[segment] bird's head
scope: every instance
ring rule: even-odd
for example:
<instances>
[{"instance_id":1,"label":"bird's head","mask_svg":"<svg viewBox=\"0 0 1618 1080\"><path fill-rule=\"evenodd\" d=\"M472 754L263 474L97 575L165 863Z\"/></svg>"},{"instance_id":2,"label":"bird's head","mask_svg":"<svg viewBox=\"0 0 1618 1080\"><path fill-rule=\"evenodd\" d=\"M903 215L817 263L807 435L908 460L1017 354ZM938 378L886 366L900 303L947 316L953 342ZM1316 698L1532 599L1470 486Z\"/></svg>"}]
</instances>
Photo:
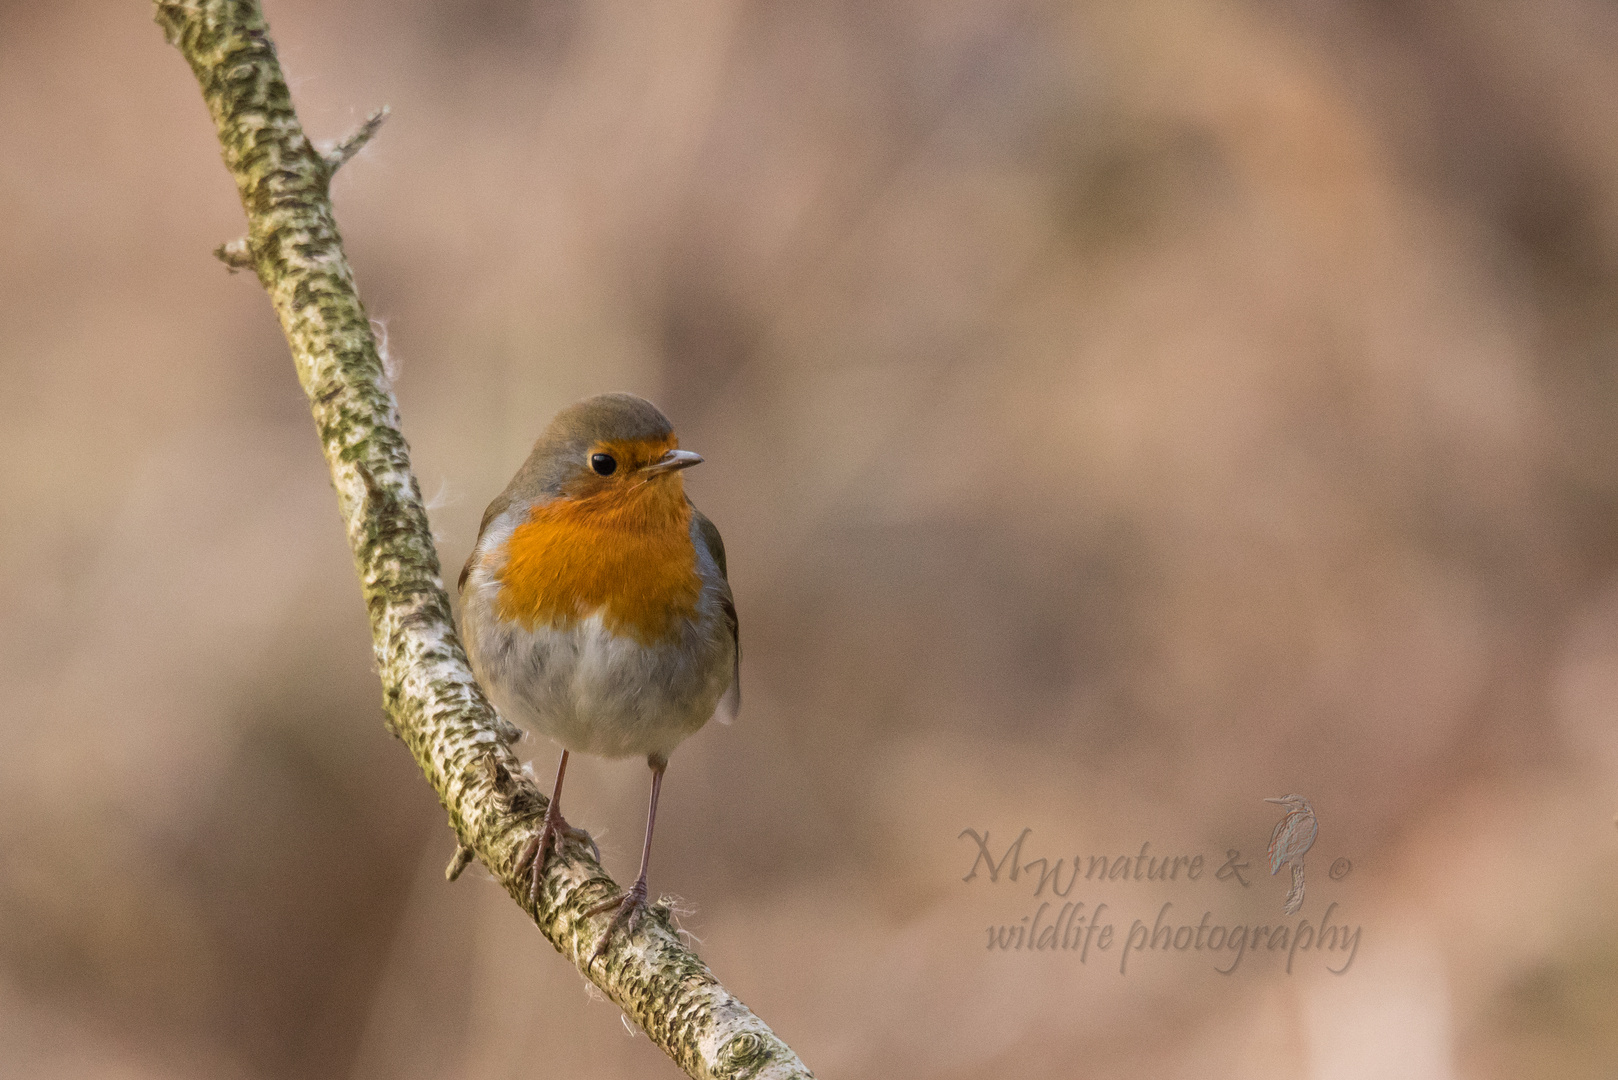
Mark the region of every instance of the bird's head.
<instances>
[{"instance_id":1,"label":"bird's head","mask_svg":"<svg viewBox=\"0 0 1618 1080\"><path fill-rule=\"evenodd\" d=\"M648 483L671 486L673 495L681 493L680 471L704 461L700 455L678 448L678 440L667 417L648 400L626 393L609 393L585 399L559 412L534 447L514 486L529 497L581 499L632 491Z\"/></svg>"},{"instance_id":2,"label":"bird's head","mask_svg":"<svg viewBox=\"0 0 1618 1080\"><path fill-rule=\"evenodd\" d=\"M1295 794L1289 794L1281 797L1267 798L1263 801L1284 806L1290 811L1312 811L1310 804L1305 797Z\"/></svg>"}]
</instances>

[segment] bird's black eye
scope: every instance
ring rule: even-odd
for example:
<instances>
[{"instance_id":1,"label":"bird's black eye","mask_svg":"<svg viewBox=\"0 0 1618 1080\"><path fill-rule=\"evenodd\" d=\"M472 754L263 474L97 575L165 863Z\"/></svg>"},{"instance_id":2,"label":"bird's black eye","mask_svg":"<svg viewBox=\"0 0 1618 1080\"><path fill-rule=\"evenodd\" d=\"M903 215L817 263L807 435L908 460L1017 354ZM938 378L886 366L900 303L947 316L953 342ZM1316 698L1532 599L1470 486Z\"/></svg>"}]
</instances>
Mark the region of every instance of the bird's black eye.
<instances>
[{"instance_id":1,"label":"bird's black eye","mask_svg":"<svg viewBox=\"0 0 1618 1080\"><path fill-rule=\"evenodd\" d=\"M591 456L590 465L594 472L602 476L612 475L616 471L617 461L611 455L603 453L596 453Z\"/></svg>"}]
</instances>

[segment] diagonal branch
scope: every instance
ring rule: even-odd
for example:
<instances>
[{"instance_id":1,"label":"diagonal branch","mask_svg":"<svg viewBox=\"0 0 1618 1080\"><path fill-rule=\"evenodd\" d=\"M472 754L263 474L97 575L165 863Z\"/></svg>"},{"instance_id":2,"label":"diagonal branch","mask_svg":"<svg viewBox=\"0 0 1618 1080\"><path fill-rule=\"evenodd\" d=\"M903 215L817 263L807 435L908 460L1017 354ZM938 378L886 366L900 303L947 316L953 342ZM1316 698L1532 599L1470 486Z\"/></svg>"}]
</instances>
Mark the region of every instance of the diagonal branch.
<instances>
[{"instance_id":1,"label":"diagonal branch","mask_svg":"<svg viewBox=\"0 0 1618 1080\"><path fill-rule=\"evenodd\" d=\"M246 244L237 243L230 260L254 267L281 321L326 454L369 615L389 726L409 749L447 811L461 846L485 864L563 956L582 969L608 918L584 913L619 889L586 849L569 840L549 861L537 906L513 864L547 804L508 747L515 731L495 714L474 680L455 632L428 523L399 424L397 405L341 244L327 190L332 171L374 132L380 115L326 156L317 151L301 130L258 0L155 0L156 19L197 76L249 220ZM671 930L666 913L641 920L634 935L615 935L603 958L584 972L691 1077L783 1080L811 1075L791 1049L724 987Z\"/></svg>"}]
</instances>

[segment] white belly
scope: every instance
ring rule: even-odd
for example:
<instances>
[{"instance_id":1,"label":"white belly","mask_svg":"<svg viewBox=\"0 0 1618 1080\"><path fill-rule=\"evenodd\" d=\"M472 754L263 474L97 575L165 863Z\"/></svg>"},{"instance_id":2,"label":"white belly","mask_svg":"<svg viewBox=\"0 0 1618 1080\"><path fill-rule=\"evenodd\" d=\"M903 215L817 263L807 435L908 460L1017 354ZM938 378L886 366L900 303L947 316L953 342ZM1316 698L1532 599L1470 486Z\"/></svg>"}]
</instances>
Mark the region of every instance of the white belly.
<instances>
[{"instance_id":1,"label":"white belly","mask_svg":"<svg viewBox=\"0 0 1618 1080\"><path fill-rule=\"evenodd\" d=\"M476 676L502 716L551 738L568 750L608 757L655 756L666 759L674 747L706 723L734 678L734 648L715 598L704 591L695 620L682 620L675 638L651 647L606 631L598 612L566 629L537 628L531 631L492 618L492 583L474 583L467 589L462 629Z\"/></svg>"}]
</instances>

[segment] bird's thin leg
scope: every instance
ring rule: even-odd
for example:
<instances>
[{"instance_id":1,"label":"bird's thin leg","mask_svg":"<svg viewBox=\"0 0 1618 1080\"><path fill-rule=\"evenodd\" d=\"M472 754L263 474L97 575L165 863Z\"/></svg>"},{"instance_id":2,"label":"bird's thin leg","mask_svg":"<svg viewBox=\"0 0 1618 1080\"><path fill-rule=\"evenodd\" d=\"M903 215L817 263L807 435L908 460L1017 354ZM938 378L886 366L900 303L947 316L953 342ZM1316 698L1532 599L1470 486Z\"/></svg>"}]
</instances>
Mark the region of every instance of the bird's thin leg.
<instances>
[{"instance_id":1,"label":"bird's thin leg","mask_svg":"<svg viewBox=\"0 0 1618 1080\"><path fill-rule=\"evenodd\" d=\"M564 749L561 756L552 795L539 831L530 839L520 855L517 866L518 871L531 863L530 899L537 903L544 866L548 855L555 847L558 836L569 836L587 843L593 848L599 861L599 851L592 837L584 830L570 826L563 817L560 808L560 798L570 752Z\"/></svg>"},{"instance_id":2,"label":"bird's thin leg","mask_svg":"<svg viewBox=\"0 0 1618 1080\"><path fill-rule=\"evenodd\" d=\"M619 926L629 922L629 929L633 929L632 921L645 906L647 895L647 876L661 782L667 763L666 759L654 756L647 759L653 773L648 817L639 874L633 886L619 899L610 899L591 908L586 915L593 916L617 907L613 918L592 952L588 966L592 965L604 952L608 942Z\"/></svg>"}]
</instances>

